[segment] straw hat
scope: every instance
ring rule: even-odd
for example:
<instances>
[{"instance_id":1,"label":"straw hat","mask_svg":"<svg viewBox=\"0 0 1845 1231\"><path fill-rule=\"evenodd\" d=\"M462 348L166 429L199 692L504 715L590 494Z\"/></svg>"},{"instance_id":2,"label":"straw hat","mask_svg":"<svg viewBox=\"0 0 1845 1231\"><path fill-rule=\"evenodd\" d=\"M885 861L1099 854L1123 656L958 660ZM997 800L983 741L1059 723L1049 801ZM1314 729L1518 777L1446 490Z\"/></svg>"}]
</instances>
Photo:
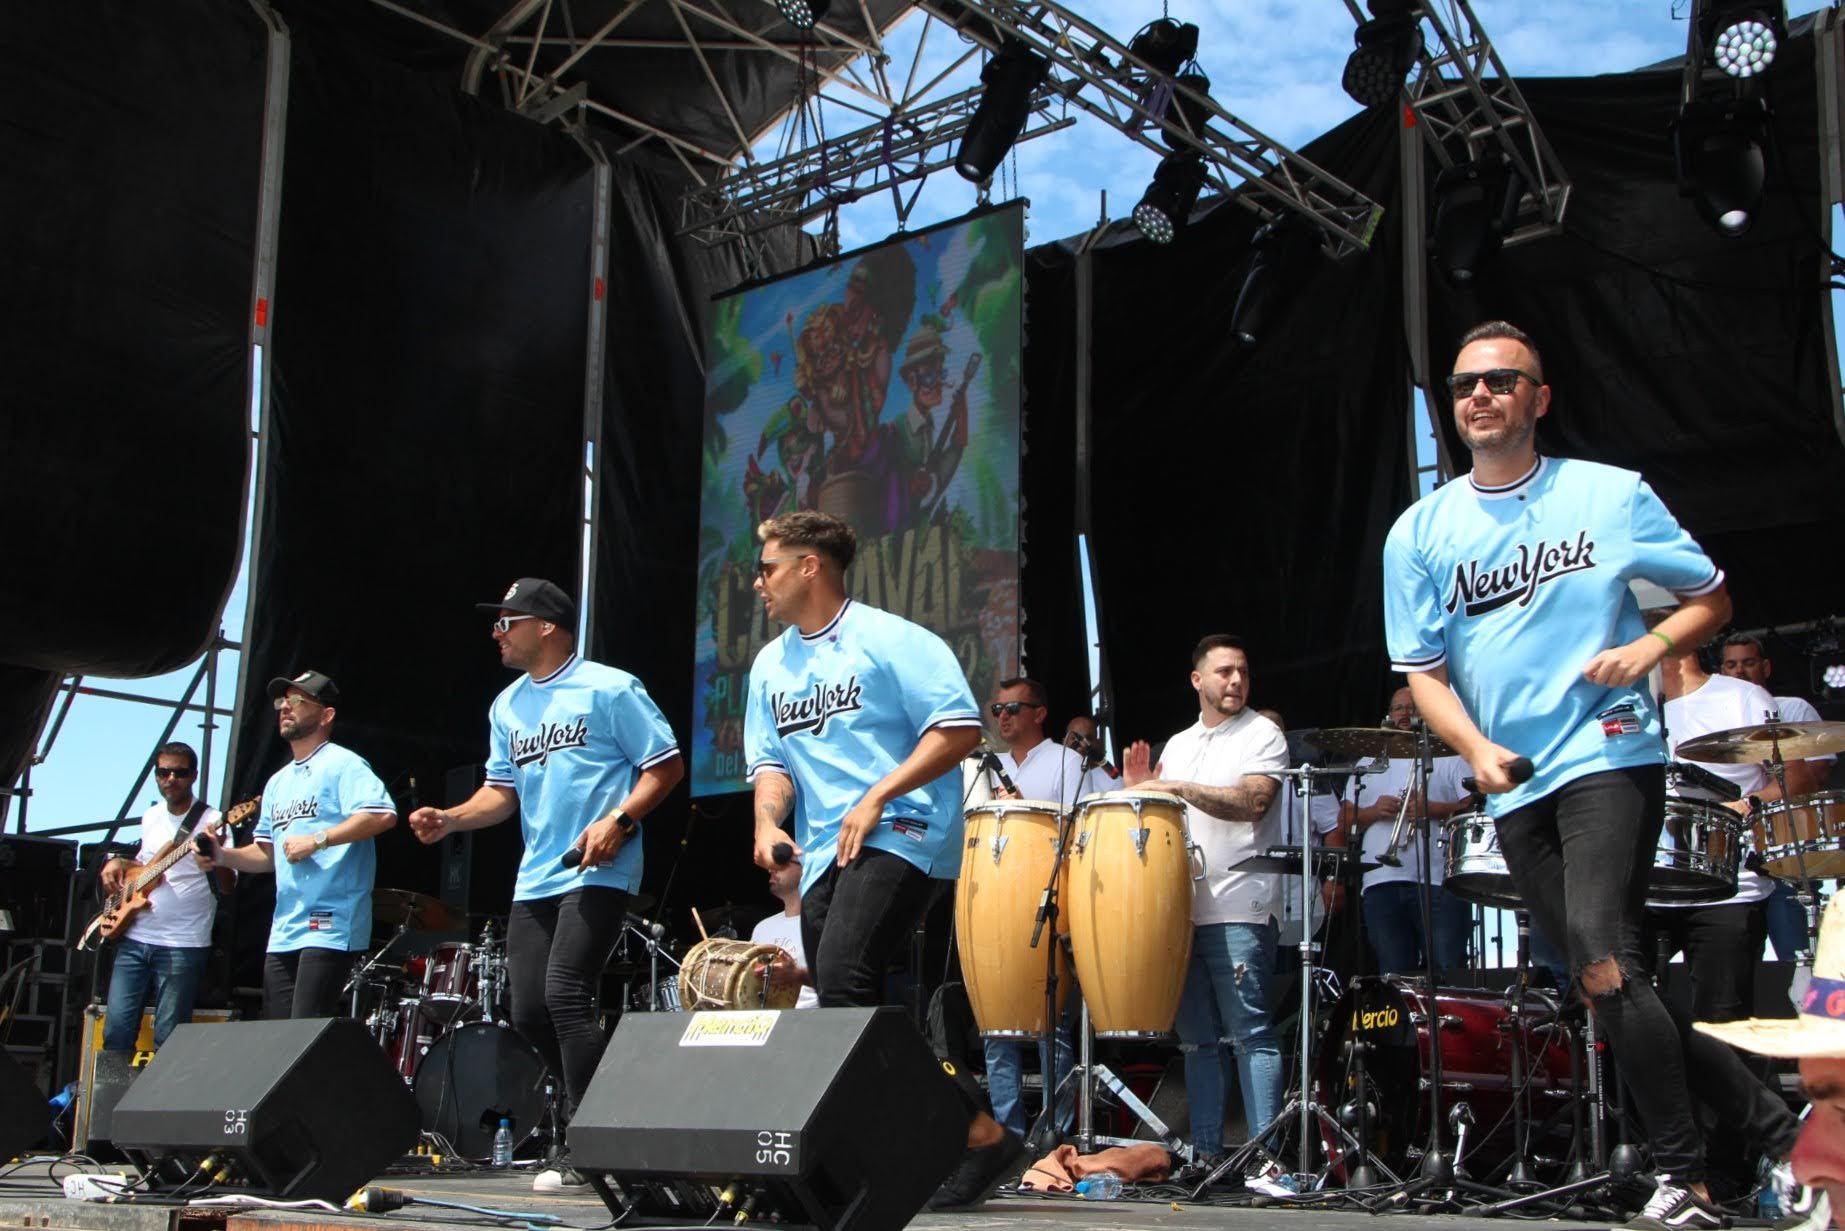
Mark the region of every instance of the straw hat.
<instances>
[{"instance_id":1,"label":"straw hat","mask_svg":"<svg viewBox=\"0 0 1845 1231\"><path fill-rule=\"evenodd\" d=\"M1733 1046L1762 1055L1784 1058L1845 1058L1845 907L1836 896L1823 913L1812 975L1796 1018L1765 1019L1759 1018L1721 1023L1695 1022L1695 1029Z\"/></svg>"}]
</instances>

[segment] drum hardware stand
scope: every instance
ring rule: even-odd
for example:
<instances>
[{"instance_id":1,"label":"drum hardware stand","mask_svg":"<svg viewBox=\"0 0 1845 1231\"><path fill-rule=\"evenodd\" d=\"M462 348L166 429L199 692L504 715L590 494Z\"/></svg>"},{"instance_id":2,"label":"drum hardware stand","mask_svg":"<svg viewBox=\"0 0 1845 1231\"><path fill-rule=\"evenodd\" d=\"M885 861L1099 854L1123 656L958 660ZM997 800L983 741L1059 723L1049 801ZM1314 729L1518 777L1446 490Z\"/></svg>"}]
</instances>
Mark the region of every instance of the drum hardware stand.
<instances>
[{"instance_id":1,"label":"drum hardware stand","mask_svg":"<svg viewBox=\"0 0 1845 1231\"><path fill-rule=\"evenodd\" d=\"M1059 941L1056 922L1059 911L1057 891L1065 864L1074 818L1073 812L1065 811L1059 814L1056 846L1051 870L1035 914L1030 948L1038 948L1047 925L1051 931L1051 943L1045 947L1045 966L1044 1047L1041 1080L1043 1103L1039 1116L1028 1131L1027 1139L1045 1147L1060 1135L1058 1110L1063 1094L1063 1087L1056 1074L1060 1016L1057 1011ZM1085 1122L1085 1141L1093 1118L1093 1083L1085 1080L1085 1093L1090 1104L1090 1113ZM1086 1004L1084 1010L1085 1045L1084 1072L1089 1070Z\"/></svg>"},{"instance_id":2,"label":"drum hardware stand","mask_svg":"<svg viewBox=\"0 0 1845 1231\"><path fill-rule=\"evenodd\" d=\"M378 951L350 973L342 991L342 995L350 994L350 1016L356 1020L360 1013L359 994L366 975L381 964L386 954L408 934L410 924L408 920L398 925L396 932Z\"/></svg>"},{"instance_id":3,"label":"drum hardware stand","mask_svg":"<svg viewBox=\"0 0 1845 1231\"><path fill-rule=\"evenodd\" d=\"M1300 1004L1298 1012L1298 1091L1269 1123L1251 1134L1250 1139L1216 1166L1193 1191L1194 1199L1227 1174L1241 1174L1267 1140L1298 1115L1299 1144L1297 1159L1299 1175L1313 1176L1312 1124L1316 1119L1340 1138L1362 1165L1371 1160L1387 1175L1391 1171L1372 1156L1362 1139L1354 1139L1347 1127L1321 1103L1311 1082L1312 998L1315 947L1311 926L1310 895L1319 890L1314 858L1329 859L1340 865L1357 854L1347 848L1314 848L1310 809L1313 779L1376 771L1353 767L1323 768L1304 762L1299 768L1280 771L1276 776L1290 779L1302 804L1298 871L1286 874L1299 877L1298 893L1302 924L1298 947L1300 958ZM1361 1086L1359 1097L1361 1105L1370 1093Z\"/></svg>"}]
</instances>

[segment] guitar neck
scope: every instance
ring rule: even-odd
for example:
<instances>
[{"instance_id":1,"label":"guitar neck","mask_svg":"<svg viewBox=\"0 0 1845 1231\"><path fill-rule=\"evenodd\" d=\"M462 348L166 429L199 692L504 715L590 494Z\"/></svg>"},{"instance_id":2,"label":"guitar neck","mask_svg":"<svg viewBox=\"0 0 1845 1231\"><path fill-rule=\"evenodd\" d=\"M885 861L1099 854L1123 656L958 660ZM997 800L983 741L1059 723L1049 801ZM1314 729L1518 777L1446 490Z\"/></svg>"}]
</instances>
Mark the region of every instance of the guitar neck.
<instances>
[{"instance_id":1,"label":"guitar neck","mask_svg":"<svg viewBox=\"0 0 1845 1231\"><path fill-rule=\"evenodd\" d=\"M129 893L142 893L156 883L164 873L193 851L190 832L184 842L178 842L170 849L145 866L142 872L128 887ZM201 832L208 828L215 828L221 824L220 820L212 822L210 826L202 825L195 828L192 833Z\"/></svg>"}]
</instances>

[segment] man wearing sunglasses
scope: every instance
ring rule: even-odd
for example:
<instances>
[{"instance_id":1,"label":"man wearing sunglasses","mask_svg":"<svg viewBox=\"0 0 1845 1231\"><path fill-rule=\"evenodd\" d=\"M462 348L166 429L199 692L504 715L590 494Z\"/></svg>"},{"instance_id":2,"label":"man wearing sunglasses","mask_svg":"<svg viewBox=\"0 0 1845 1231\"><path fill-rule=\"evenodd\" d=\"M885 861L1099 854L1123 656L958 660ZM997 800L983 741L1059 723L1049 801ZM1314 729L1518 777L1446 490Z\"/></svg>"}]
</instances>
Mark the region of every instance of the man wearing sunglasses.
<instances>
[{"instance_id":1,"label":"man wearing sunglasses","mask_svg":"<svg viewBox=\"0 0 1845 1231\"><path fill-rule=\"evenodd\" d=\"M1384 553L1387 645L1429 727L1468 762L1492 815L1512 880L1544 934L1565 942L1571 973L1613 1046L1651 1140L1658 1187L1633 1225L1655 1231L1704 1231L1724 1224L1704 1185L1705 1155L1692 1110L1691 1080L1735 1077L1688 1055L1683 1033L1648 980L1652 959L1642 944L1642 901L1664 819L1666 748L1648 673L1668 654L1687 652L1709 639L1730 615L1723 574L1637 474L1594 463L1539 455L1534 430L1552 403L1536 342L1513 325L1493 320L1464 334L1448 385L1457 433L1472 452L1473 470L1413 505L1388 532ZM1679 596L1681 606L1654 629L1646 629L1629 582L1643 578Z\"/></svg>"},{"instance_id":2,"label":"man wearing sunglasses","mask_svg":"<svg viewBox=\"0 0 1845 1231\"><path fill-rule=\"evenodd\" d=\"M148 895L148 905L132 920L125 935L115 946L104 1024L103 1047L109 1051L134 1051L150 990L155 1006L153 1042L158 1048L176 1025L190 1020L199 985L209 956L215 901L205 871L188 859L173 864ZM140 847L134 860L112 857L101 868L102 889L108 894L116 893L146 865L169 849L195 804L196 754L189 745L175 740L156 749L154 775L161 802L151 806L142 818ZM194 823L195 830L219 820L217 809L203 807Z\"/></svg>"},{"instance_id":3,"label":"man wearing sunglasses","mask_svg":"<svg viewBox=\"0 0 1845 1231\"><path fill-rule=\"evenodd\" d=\"M329 740L341 696L336 683L322 672L307 669L291 678L273 678L266 689L276 709L279 735L289 744L293 759L268 779L251 843L233 848L208 835L211 856L199 856L201 865L276 875L276 901L263 971L265 1019L328 1017L339 1012L346 978L371 939L371 899L377 863L373 838L396 825L397 811L384 785L362 756Z\"/></svg>"},{"instance_id":4,"label":"man wearing sunglasses","mask_svg":"<svg viewBox=\"0 0 1845 1231\"><path fill-rule=\"evenodd\" d=\"M848 599L844 574L856 555L857 535L843 520L825 513L803 509L764 522L756 529L761 548L755 587L770 619L790 626L760 651L750 671L744 737L755 812L754 859L764 869L776 866L775 846L786 843L804 863L800 884L803 943L821 1008L880 1005L885 972L935 895L935 881L958 877L963 827L957 766L981 742L980 714L959 663L943 639L908 620ZM983 1201L1023 1156L1023 1143L985 1111L977 1089L957 1072L957 1083L969 1105L968 1154L930 1202L933 1209L965 1208Z\"/></svg>"},{"instance_id":5,"label":"man wearing sunglasses","mask_svg":"<svg viewBox=\"0 0 1845 1231\"><path fill-rule=\"evenodd\" d=\"M670 727L640 681L625 671L580 657L576 651L577 607L559 586L540 578L519 578L497 602L477 604L477 611L495 615L491 634L504 665L522 674L494 700L489 712L490 751L484 784L469 799L449 808L421 807L410 814L411 829L423 843L435 843L451 832L483 828L519 815L524 843L506 932L513 1025L542 1053L564 1088L563 1118L568 1122L593 1077L605 1043L597 1021L598 981L619 937L630 894L639 889L643 868L640 823L682 779L685 767ZM561 1153L533 1179L536 1192L576 1189L588 1184Z\"/></svg>"}]
</instances>

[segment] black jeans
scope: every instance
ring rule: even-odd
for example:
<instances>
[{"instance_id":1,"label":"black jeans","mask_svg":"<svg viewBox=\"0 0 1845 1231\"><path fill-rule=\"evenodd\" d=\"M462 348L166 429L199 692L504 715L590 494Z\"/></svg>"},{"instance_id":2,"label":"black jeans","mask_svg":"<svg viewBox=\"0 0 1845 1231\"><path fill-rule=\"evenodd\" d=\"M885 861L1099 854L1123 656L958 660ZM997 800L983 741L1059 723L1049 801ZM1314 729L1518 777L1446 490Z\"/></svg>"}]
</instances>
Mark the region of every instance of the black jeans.
<instances>
[{"instance_id":1,"label":"black jeans","mask_svg":"<svg viewBox=\"0 0 1845 1231\"><path fill-rule=\"evenodd\" d=\"M1622 972L1618 990L1586 997L1607 1032L1621 1072L1651 1138L1655 1167L1682 1183L1702 1181L1705 1172L1703 1144L1691 1109L1694 1094L1766 1153L1784 1158L1798 1132L1798 1122L1727 1046L1690 1029L1689 1021L1669 1012L1649 981L1653 960L1645 948L1642 924L1647 880L1664 820L1664 773L1659 765L1586 775L1496 820L1497 831L1513 882L1539 926L1550 938L1564 940L1572 977L1580 987L1585 968L1612 956Z\"/></svg>"},{"instance_id":2,"label":"black jeans","mask_svg":"<svg viewBox=\"0 0 1845 1231\"><path fill-rule=\"evenodd\" d=\"M513 902L507 930L507 957L513 1025L541 1053L552 1073L562 1079L566 1103L562 1113L569 1120L594 1075L606 1041L597 1023L599 980L618 940L628 900L626 891L592 884L552 898Z\"/></svg>"},{"instance_id":3,"label":"black jeans","mask_svg":"<svg viewBox=\"0 0 1845 1231\"><path fill-rule=\"evenodd\" d=\"M1752 1017L1755 1011L1755 969L1762 953L1767 931L1765 901L1670 908L1649 908L1644 921L1645 945L1655 963L1668 961L1673 954L1684 952L1692 986L1692 1019L1696 1021L1725 1022Z\"/></svg>"},{"instance_id":4,"label":"black jeans","mask_svg":"<svg viewBox=\"0 0 1845 1231\"><path fill-rule=\"evenodd\" d=\"M363 953L315 948L267 954L263 974L263 1017L267 1020L328 1017L343 1015L347 1006L342 993L354 965Z\"/></svg>"},{"instance_id":5,"label":"black jeans","mask_svg":"<svg viewBox=\"0 0 1845 1231\"><path fill-rule=\"evenodd\" d=\"M893 853L866 846L847 867L830 866L802 898L801 916L802 936L820 1007L878 1006L882 1001L884 973L930 902L933 883L929 875Z\"/></svg>"}]
</instances>

